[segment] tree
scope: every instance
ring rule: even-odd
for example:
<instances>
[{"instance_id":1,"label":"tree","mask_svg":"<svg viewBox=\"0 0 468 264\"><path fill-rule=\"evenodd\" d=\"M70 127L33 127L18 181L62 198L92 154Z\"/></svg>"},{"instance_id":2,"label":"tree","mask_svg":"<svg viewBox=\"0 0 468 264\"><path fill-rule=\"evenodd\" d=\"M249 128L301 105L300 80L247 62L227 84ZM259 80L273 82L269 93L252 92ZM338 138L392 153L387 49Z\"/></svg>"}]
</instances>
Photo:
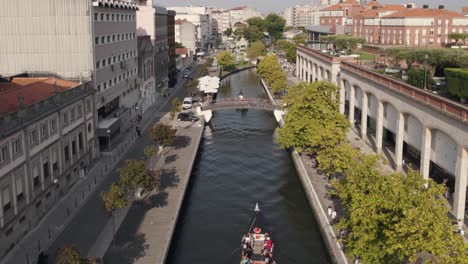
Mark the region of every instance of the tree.
<instances>
[{"instance_id":1,"label":"tree","mask_svg":"<svg viewBox=\"0 0 468 264\"><path fill-rule=\"evenodd\" d=\"M420 88L424 88L424 84L426 81L426 88L430 90L432 86L433 82L433 78L431 76L428 69L415 68L411 68L408 72L408 83L415 86ZM424 70L425 71L427 72L425 74Z\"/></svg>"},{"instance_id":2,"label":"tree","mask_svg":"<svg viewBox=\"0 0 468 264\"><path fill-rule=\"evenodd\" d=\"M251 43L250 47L247 50L247 56L252 60L256 59L260 56L265 56L266 54L266 48L262 41L256 41L258 42Z\"/></svg>"},{"instance_id":3,"label":"tree","mask_svg":"<svg viewBox=\"0 0 468 264\"><path fill-rule=\"evenodd\" d=\"M198 67L197 66L196 72L196 76L197 78L205 76L209 74L208 69L206 65L206 64Z\"/></svg>"},{"instance_id":4,"label":"tree","mask_svg":"<svg viewBox=\"0 0 468 264\"><path fill-rule=\"evenodd\" d=\"M180 112L182 111L182 104L179 98L173 98L171 103L172 105L170 115L172 120L173 118L174 120L175 115Z\"/></svg>"},{"instance_id":5,"label":"tree","mask_svg":"<svg viewBox=\"0 0 468 264\"><path fill-rule=\"evenodd\" d=\"M451 39L455 40L455 41L458 46L459 42L461 42L465 43L467 38L468 38L468 34L460 33L456 33L454 32L449 34L449 39Z\"/></svg>"},{"instance_id":6,"label":"tree","mask_svg":"<svg viewBox=\"0 0 468 264\"><path fill-rule=\"evenodd\" d=\"M227 28L223 33L225 36L230 37L231 36L233 32L232 28Z\"/></svg>"},{"instance_id":7,"label":"tree","mask_svg":"<svg viewBox=\"0 0 468 264\"><path fill-rule=\"evenodd\" d=\"M301 45L306 43L308 37L306 33L301 33L299 34L294 36L293 38L293 42L297 45Z\"/></svg>"},{"instance_id":8,"label":"tree","mask_svg":"<svg viewBox=\"0 0 468 264\"><path fill-rule=\"evenodd\" d=\"M284 71L280 70L275 70L277 71L273 72L273 77L269 83L269 85L271 89L274 94L282 93L282 92L286 91L287 87L287 79L286 74Z\"/></svg>"},{"instance_id":9,"label":"tree","mask_svg":"<svg viewBox=\"0 0 468 264\"><path fill-rule=\"evenodd\" d=\"M163 123L158 123L150 129L150 137L151 139L159 144L161 151L166 146L170 145L174 143L176 138L176 132L177 130L172 128L170 125L167 125Z\"/></svg>"},{"instance_id":10,"label":"tree","mask_svg":"<svg viewBox=\"0 0 468 264\"><path fill-rule=\"evenodd\" d=\"M56 264L95 264L96 262L95 260L91 260L86 258L82 256L76 248L76 247L69 245L59 248L56 252Z\"/></svg>"},{"instance_id":11,"label":"tree","mask_svg":"<svg viewBox=\"0 0 468 264\"><path fill-rule=\"evenodd\" d=\"M260 41L263 37L263 32L256 26L249 26L243 29L243 36L247 41L252 42Z\"/></svg>"},{"instance_id":12,"label":"tree","mask_svg":"<svg viewBox=\"0 0 468 264\"><path fill-rule=\"evenodd\" d=\"M448 209L441 197L445 188L431 180L425 181L417 171L409 171L407 175L397 173L382 175L378 163L379 157L375 156L359 155L352 164L351 168L347 172L347 177L341 180L333 182L334 194L338 195L344 208L345 213L340 222L340 226L348 230L348 235L342 239L349 253L362 259L363 263L411 263L427 261L433 263L468 263L468 248L463 243L462 238L454 233L454 229L448 216ZM428 184L428 188L424 187Z\"/></svg>"},{"instance_id":13,"label":"tree","mask_svg":"<svg viewBox=\"0 0 468 264\"><path fill-rule=\"evenodd\" d=\"M190 80L187 86L188 91L193 95L195 94L199 91L198 88L199 84L199 80L197 79L192 79L194 80Z\"/></svg>"},{"instance_id":14,"label":"tree","mask_svg":"<svg viewBox=\"0 0 468 264\"><path fill-rule=\"evenodd\" d=\"M229 70L234 68L235 64L234 56L233 55L230 51L226 50L226 51L219 51L216 57L218 63L223 69L224 70Z\"/></svg>"},{"instance_id":15,"label":"tree","mask_svg":"<svg viewBox=\"0 0 468 264\"><path fill-rule=\"evenodd\" d=\"M101 194L101 198L103 201L105 210L112 215L112 234L115 235L115 213L114 215L115 210L127 207L129 202L128 197L128 189L123 188L119 180L119 183L112 183L108 191Z\"/></svg>"},{"instance_id":16,"label":"tree","mask_svg":"<svg viewBox=\"0 0 468 264\"><path fill-rule=\"evenodd\" d=\"M283 51L285 53L287 60L291 62L295 62L296 60L296 49L297 49L295 44L290 42L290 41L281 39L283 40L280 40L276 41L275 45L278 49Z\"/></svg>"},{"instance_id":17,"label":"tree","mask_svg":"<svg viewBox=\"0 0 468 264\"><path fill-rule=\"evenodd\" d=\"M338 97L339 89L335 84L325 81L310 83L304 83L288 88L288 92L284 99L288 106L288 111L285 118L285 126L279 130L279 134L278 141L283 148L295 148L299 151L305 150L315 152L321 149L332 148L344 141L347 130L349 127L349 123L345 116L339 113L339 106Z\"/></svg>"},{"instance_id":18,"label":"tree","mask_svg":"<svg viewBox=\"0 0 468 264\"><path fill-rule=\"evenodd\" d=\"M281 38L285 28L286 20L280 16L276 14L270 14L265 18L266 29L270 35L275 40L277 40Z\"/></svg>"},{"instance_id":19,"label":"tree","mask_svg":"<svg viewBox=\"0 0 468 264\"><path fill-rule=\"evenodd\" d=\"M126 190L117 183L112 183L108 191L105 192L101 194L101 197L104 203L104 207L107 212L112 213L114 210L127 207L129 202L128 199Z\"/></svg>"},{"instance_id":20,"label":"tree","mask_svg":"<svg viewBox=\"0 0 468 264\"><path fill-rule=\"evenodd\" d=\"M323 171L328 177L337 173L344 173L351 169L352 164L352 160L354 159L358 152L357 150L353 148L348 142L343 142L333 147L320 149L317 153L316 158L318 162L318 168Z\"/></svg>"},{"instance_id":21,"label":"tree","mask_svg":"<svg viewBox=\"0 0 468 264\"><path fill-rule=\"evenodd\" d=\"M462 100L464 100L468 99L468 69L452 68L446 68L445 70L445 74L447 82L447 92L451 95L456 97Z\"/></svg>"},{"instance_id":22,"label":"tree","mask_svg":"<svg viewBox=\"0 0 468 264\"><path fill-rule=\"evenodd\" d=\"M150 158L156 156L159 152L158 148L156 146L152 145L148 146L144 148L144 153L145 157Z\"/></svg>"},{"instance_id":23,"label":"tree","mask_svg":"<svg viewBox=\"0 0 468 264\"><path fill-rule=\"evenodd\" d=\"M175 45L176 48L185 48L185 47L182 43L176 42Z\"/></svg>"},{"instance_id":24,"label":"tree","mask_svg":"<svg viewBox=\"0 0 468 264\"><path fill-rule=\"evenodd\" d=\"M141 160L126 160L126 166L119 169L117 171L120 177L119 184L120 186L124 187L128 190L134 190L140 188L151 189L155 187L155 180L152 176L148 171L146 167L145 161Z\"/></svg>"},{"instance_id":25,"label":"tree","mask_svg":"<svg viewBox=\"0 0 468 264\"><path fill-rule=\"evenodd\" d=\"M249 26L253 26L257 27L261 32L265 31L266 22L260 17L253 17L248 19L247 19L246 23L247 22Z\"/></svg>"},{"instance_id":26,"label":"tree","mask_svg":"<svg viewBox=\"0 0 468 264\"><path fill-rule=\"evenodd\" d=\"M244 28L237 28L233 33L234 36L236 40L240 40L243 36L244 38Z\"/></svg>"}]
</instances>

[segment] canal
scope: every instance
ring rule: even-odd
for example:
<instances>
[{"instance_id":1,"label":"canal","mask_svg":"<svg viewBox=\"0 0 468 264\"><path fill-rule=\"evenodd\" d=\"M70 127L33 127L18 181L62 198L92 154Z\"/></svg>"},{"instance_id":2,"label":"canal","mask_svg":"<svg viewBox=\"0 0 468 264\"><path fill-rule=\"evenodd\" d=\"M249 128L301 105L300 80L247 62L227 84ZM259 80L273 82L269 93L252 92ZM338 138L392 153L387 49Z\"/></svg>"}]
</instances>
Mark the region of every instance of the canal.
<instances>
[{"instance_id":1,"label":"canal","mask_svg":"<svg viewBox=\"0 0 468 264\"><path fill-rule=\"evenodd\" d=\"M288 152L280 148L275 141L275 131L277 124L272 112L251 110L222 110L214 113L210 124L205 127L204 136L192 174L189 186L173 239L167 262L175 264L197 263L240 263L240 239L247 230L255 202L259 202L273 234L276 244L274 254L278 264L307 263L330 263L330 259L308 202ZM241 91L248 97L266 97L254 69L232 75L223 81L218 98L234 97Z\"/></svg>"}]
</instances>

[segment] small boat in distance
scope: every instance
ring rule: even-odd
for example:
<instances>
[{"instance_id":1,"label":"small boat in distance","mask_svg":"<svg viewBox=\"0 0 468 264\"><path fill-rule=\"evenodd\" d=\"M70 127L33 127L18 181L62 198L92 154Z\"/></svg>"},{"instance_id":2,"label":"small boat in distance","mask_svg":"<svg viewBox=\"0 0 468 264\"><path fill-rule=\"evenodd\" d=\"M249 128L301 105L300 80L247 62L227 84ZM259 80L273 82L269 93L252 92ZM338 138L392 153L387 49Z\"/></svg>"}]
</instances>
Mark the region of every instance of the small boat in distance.
<instances>
[{"instance_id":1,"label":"small boat in distance","mask_svg":"<svg viewBox=\"0 0 468 264\"><path fill-rule=\"evenodd\" d=\"M253 219L249 227L247 234L244 235L242 239L242 257L241 264L276 264L273 256L274 244L270 231L265 230L266 226L263 220L263 216L258 203L256 203L254 211Z\"/></svg>"}]
</instances>

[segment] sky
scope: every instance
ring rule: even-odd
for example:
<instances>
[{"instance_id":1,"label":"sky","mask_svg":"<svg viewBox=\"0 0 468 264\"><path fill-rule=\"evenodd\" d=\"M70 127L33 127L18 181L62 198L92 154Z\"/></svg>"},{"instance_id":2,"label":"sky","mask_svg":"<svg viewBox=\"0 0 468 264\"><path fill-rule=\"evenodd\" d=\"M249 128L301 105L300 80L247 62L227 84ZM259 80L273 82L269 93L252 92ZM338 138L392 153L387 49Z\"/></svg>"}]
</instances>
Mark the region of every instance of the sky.
<instances>
[{"instance_id":1,"label":"sky","mask_svg":"<svg viewBox=\"0 0 468 264\"><path fill-rule=\"evenodd\" d=\"M298 4L311 3L318 3L319 0L314 1L298 0L156 0L155 3L165 6L176 6L197 5L222 8L231 8L237 6L247 5L256 7L261 12L265 14L273 12L279 13L287 7ZM464 0L377 0L382 4L397 3L395 4L416 3L417 7L422 7L423 4L428 4L431 8L435 8L439 5L445 5L445 8L460 12L462 5L468 6L468 1Z\"/></svg>"}]
</instances>

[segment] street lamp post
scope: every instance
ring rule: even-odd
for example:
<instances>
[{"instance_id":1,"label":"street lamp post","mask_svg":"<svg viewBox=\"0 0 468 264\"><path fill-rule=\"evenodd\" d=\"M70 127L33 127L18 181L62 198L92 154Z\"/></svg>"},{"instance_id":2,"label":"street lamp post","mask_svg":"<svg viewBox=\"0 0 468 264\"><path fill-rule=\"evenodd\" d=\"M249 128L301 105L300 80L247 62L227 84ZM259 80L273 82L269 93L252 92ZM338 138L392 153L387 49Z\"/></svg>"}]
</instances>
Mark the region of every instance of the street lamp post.
<instances>
[{"instance_id":1,"label":"street lamp post","mask_svg":"<svg viewBox=\"0 0 468 264\"><path fill-rule=\"evenodd\" d=\"M425 54L424 59L425 57L424 68L424 90L427 90L427 61L429 56L427 55L429 54Z\"/></svg>"},{"instance_id":2,"label":"street lamp post","mask_svg":"<svg viewBox=\"0 0 468 264\"><path fill-rule=\"evenodd\" d=\"M106 131L108 135L108 143L109 151L111 151L111 136L110 132L111 132L109 129Z\"/></svg>"}]
</instances>

